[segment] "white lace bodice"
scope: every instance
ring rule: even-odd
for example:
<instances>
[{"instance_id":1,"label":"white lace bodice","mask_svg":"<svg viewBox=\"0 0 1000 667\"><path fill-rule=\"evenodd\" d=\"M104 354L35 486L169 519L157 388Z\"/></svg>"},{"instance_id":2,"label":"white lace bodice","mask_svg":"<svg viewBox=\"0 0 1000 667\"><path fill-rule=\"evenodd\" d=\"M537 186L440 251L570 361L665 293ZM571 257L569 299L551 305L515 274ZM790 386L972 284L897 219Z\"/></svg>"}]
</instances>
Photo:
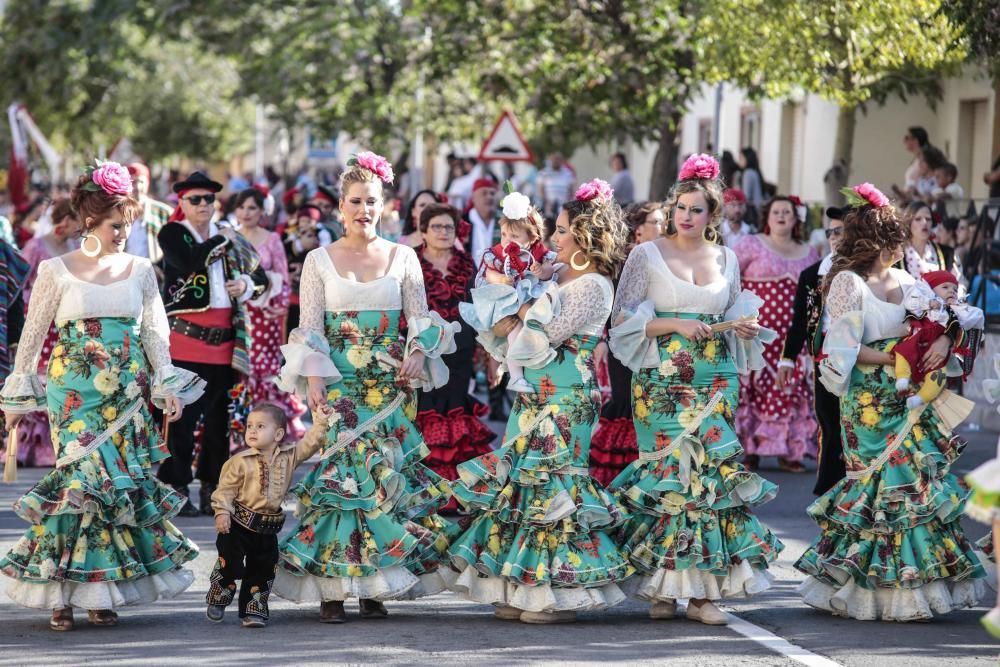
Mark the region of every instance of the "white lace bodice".
<instances>
[{"instance_id":1,"label":"white lace bodice","mask_svg":"<svg viewBox=\"0 0 1000 667\"><path fill-rule=\"evenodd\" d=\"M843 271L835 276L824 303L830 321L834 322L849 313L859 311L863 313L864 330L861 342L865 344L888 338L906 336L909 331L909 326L904 320L906 313L904 305L890 303L877 298L860 275L849 271ZM906 271L894 268L890 269L899 282L905 294L916 282Z\"/></svg>"},{"instance_id":2,"label":"white lace bodice","mask_svg":"<svg viewBox=\"0 0 1000 667\"><path fill-rule=\"evenodd\" d=\"M408 321L429 316L422 270L415 252L409 246L397 245L388 270L384 276L367 282L360 282L342 277L338 272L326 248L319 248L309 252L304 262L300 287L300 328L324 331L324 312L375 310L402 310Z\"/></svg>"},{"instance_id":3,"label":"white lace bodice","mask_svg":"<svg viewBox=\"0 0 1000 667\"><path fill-rule=\"evenodd\" d=\"M134 318L140 321L140 335L142 344L153 371L170 366L169 339L169 326L153 269L148 259L132 257L132 268L127 278L107 285L101 285L84 281L71 274L61 259L57 257L42 262L39 267L18 349L13 374L34 374L42 348L52 322L57 323L85 318L111 317Z\"/></svg>"},{"instance_id":4,"label":"white lace bodice","mask_svg":"<svg viewBox=\"0 0 1000 667\"><path fill-rule=\"evenodd\" d=\"M574 335L580 334L596 336L600 336L608 319L614 298L614 290L612 282L605 276L595 273L588 273L559 286L559 313L543 328L553 348Z\"/></svg>"},{"instance_id":5,"label":"white lace bodice","mask_svg":"<svg viewBox=\"0 0 1000 667\"><path fill-rule=\"evenodd\" d=\"M613 322L622 309L633 311L644 301L651 300L657 312L697 313L702 314L723 314L741 293L739 265L735 253L729 248L719 247L723 254L723 278L707 285L699 286L675 276L669 268L653 240L637 245L629 255L619 281L612 317Z\"/></svg>"}]
</instances>

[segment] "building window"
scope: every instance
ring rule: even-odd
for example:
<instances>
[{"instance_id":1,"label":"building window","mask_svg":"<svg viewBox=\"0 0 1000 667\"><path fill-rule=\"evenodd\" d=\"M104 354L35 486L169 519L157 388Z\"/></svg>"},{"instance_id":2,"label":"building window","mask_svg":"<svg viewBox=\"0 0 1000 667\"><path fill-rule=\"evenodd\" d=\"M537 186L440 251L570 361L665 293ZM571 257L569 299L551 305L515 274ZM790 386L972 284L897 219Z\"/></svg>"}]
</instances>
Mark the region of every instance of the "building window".
<instances>
[{"instance_id":1,"label":"building window","mask_svg":"<svg viewBox=\"0 0 1000 667\"><path fill-rule=\"evenodd\" d=\"M710 117L699 119L698 132L698 152L703 153L714 153L713 138L713 119Z\"/></svg>"}]
</instances>

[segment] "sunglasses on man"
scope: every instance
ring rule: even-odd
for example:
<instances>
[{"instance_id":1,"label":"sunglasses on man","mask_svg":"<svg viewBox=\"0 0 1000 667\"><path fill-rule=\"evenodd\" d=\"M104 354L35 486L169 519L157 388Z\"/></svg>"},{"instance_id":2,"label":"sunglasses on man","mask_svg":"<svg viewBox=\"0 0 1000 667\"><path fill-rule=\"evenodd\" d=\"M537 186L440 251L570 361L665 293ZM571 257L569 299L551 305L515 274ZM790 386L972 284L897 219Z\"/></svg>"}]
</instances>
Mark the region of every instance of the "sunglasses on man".
<instances>
[{"instance_id":1,"label":"sunglasses on man","mask_svg":"<svg viewBox=\"0 0 1000 667\"><path fill-rule=\"evenodd\" d=\"M196 206L200 206L203 202L207 204L213 204L216 200L216 194L208 194L206 195L195 195L181 198Z\"/></svg>"}]
</instances>

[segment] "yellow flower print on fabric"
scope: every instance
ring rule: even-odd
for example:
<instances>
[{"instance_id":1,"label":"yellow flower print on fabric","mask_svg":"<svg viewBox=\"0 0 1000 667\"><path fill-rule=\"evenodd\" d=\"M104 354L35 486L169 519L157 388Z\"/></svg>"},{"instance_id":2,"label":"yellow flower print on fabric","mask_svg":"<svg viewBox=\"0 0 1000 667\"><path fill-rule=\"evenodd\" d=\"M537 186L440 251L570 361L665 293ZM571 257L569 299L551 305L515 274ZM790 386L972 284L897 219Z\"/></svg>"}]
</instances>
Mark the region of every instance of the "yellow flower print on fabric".
<instances>
[{"instance_id":1,"label":"yellow flower print on fabric","mask_svg":"<svg viewBox=\"0 0 1000 667\"><path fill-rule=\"evenodd\" d=\"M865 426L872 427L876 426L879 422L879 415L876 409L869 406L863 409L861 415L860 420Z\"/></svg>"},{"instance_id":2,"label":"yellow flower print on fabric","mask_svg":"<svg viewBox=\"0 0 1000 667\"><path fill-rule=\"evenodd\" d=\"M95 377L93 383L96 389L103 395L110 395L118 389L120 382L118 373L107 370L101 370Z\"/></svg>"},{"instance_id":3,"label":"yellow flower print on fabric","mask_svg":"<svg viewBox=\"0 0 1000 667\"><path fill-rule=\"evenodd\" d=\"M65 366L60 358L54 358L50 361L49 370L49 376L53 378L61 378L65 373Z\"/></svg>"},{"instance_id":4,"label":"yellow flower print on fabric","mask_svg":"<svg viewBox=\"0 0 1000 667\"><path fill-rule=\"evenodd\" d=\"M371 348L360 346L353 346L347 351L346 355L349 362L356 368L362 368L367 366L372 360Z\"/></svg>"},{"instance_id":5,"label":"yellow flower print on fabric","mask_svg":"<svg viewBox=\"0 0 1000 667\"><path fill-rule=\"evenodd\" d=\"M872 404L873 400L873 395L869 392L864 392L860 394L858 400L859 404L863 406L868 406Z\"/></svg>"},{"instance_id":6,"label":"yellow flower print on fabric","mask_svg":"<svg viewBox=\"0 0 1000 667\"><path fill-rule=\"evenodd\" d=\"M367 391L365 402L368 406L374 409L378 408L382 405L383 399L383 394L378 388L372 388Z\"/></svg>"},{"instance_id":7,"label":"yellow flower print on fabric","mask_svg":"<svg viewBox=\"0 0 1000 667\"><path fill-rule=\"evenodd\" d=\"M74 434L78 434L82 432L86 427L86 423L82 420L74 420L67 428L68 431Z\"/></svg>"},{"instance_id":8,"label":"yellow flower print on fabric","mask_svg":"<svg viewBox=\"0 0 1000 667\"><path fill-rule=\"evenodd\" d=\"M117 410L115 406L106 406L102 412L104 419L108 421L113 421L117 416Z\"/></svg>"},{"instance_id":9,"label":"yellow flower print on fabric","mask_svg":"<svg viewBox=\"0 0 1000 667\"><path fill-rule=\"evenodd\" d=\"M673 354L674 353L681 349L682 345L681 341L674 339L668 345L666 349L667 353Z\"/></svg>"}]
</instances>

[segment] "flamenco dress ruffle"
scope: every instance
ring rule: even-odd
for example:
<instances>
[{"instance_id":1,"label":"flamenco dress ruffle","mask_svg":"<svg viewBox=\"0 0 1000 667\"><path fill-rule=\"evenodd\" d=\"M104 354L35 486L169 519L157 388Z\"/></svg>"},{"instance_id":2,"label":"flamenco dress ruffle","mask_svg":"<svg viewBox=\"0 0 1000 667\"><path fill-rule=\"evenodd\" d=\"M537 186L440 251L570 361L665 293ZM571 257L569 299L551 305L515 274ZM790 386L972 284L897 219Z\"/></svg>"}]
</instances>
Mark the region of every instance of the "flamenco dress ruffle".
<instances>
[{"instance_id":1,"label":"flamenco dress ruffle","mask_svg":"<svg viewBox=\"0 0 1000 667\"><path fill-rule=\"evenodd\" d=\"M296 329L283 349L287 361L282 373L284 389L293 390L298 382L304 394L304 378L313 374L327 379L327 400L337 414L319 461L291 491L299 498L298 523L279 545L280 560L274 587L275 594L297 602L341 600L351 597L385 600L433 594L445 588L437 570L447 546L444 522L433 513L449 499L448 483L420 462L430 452L411 420L414 412L410 389L395 378L405 348L398 340L399 311L327 312L326 339ZM426 353L426 377L448 377L439 356L451 346L451 327L433 314L429 319L409 323L409 347Z\"/></svg>"},{"instance_id":2,"label":"flamenco dress ruffle","mask_svg":"<svg viewBox=\"0 0 1000 667\"><path fill-rule=\"evenodd\" d=\"M728 341L721 333L696 344L679 335L646 338L645 324L655 317L698 319L713 325L723 317L685 313L655 313L651 302L644 303L611 333L612 350L634 369L632 398L640 458L625 468L609 487L632 516L617 535L639 573L625 585L630 596L653 602L691 598L712 600L760 593L770 587L773 579L767 570L784 546L757 518L750 509L774 499L778 487L740 465L743 451L732 424L738 392L737 367L760 361L760 341Z\"/></svg>"},{"instance_id":3,"label":"flamenco dress ruffle","mask_svg":"<svg viewBox=\"0 0 1000 667\"><path fill-rule=\"evenodd\" d=\"M193 582L193 573L180 565L195 558L199 550L171 522L186 500L151 474L152 466L170 456L166 444L155 429L146 402L152 388L152 400L161 407L163 395L172 394L188 405L203 392L204 382L183 369L163 368L150 380L134 320L104 318L64 323L50 363L47 396L33 388L30 379L11 376L3 391L4 408L47 407L59 445L56 467L15 503L15 513L33 525L0 562L2 572L16 580L8 589L9 596L24 607L54 609L70 606L88 609L108 609L173 597Z\"/></svg>"}]
</instances>

